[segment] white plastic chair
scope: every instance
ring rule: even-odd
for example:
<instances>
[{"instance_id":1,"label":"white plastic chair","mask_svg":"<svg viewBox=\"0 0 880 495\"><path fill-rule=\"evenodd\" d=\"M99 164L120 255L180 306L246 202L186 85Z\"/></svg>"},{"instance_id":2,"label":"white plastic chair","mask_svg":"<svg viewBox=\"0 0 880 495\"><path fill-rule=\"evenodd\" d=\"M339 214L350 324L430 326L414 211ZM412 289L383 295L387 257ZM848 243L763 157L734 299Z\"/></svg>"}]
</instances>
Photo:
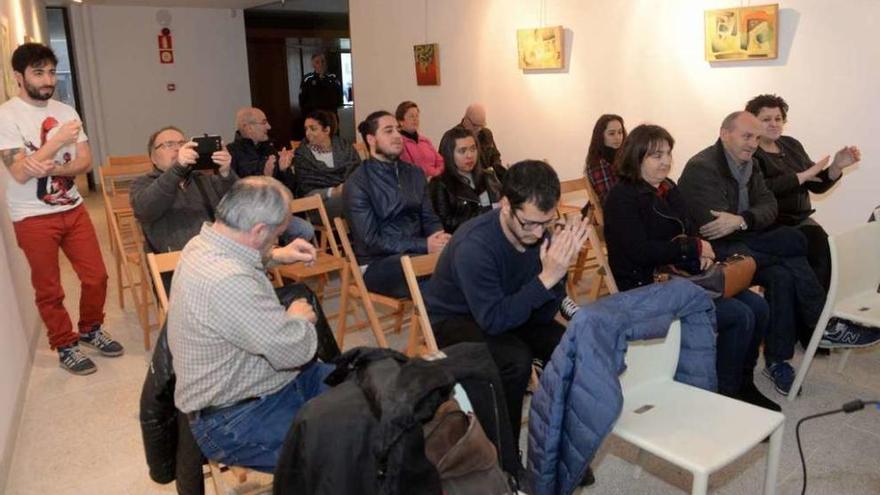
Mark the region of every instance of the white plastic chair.
<instances>
[{"instance_id":1,"label":"white plastic chair","mask_svg":"<svg viewBox=\"0 0 880 495\"><path fill-rule=\"evenodd\" d=\"M624 400L622 412L613 430L615 435L641 449L693 473L692 494L707 494L709 475L748 451L770 436L763 494L775 494L776 482L785 418L782 414L674 381L673 377L677 366L681 336L680 321L674 321L666 338L661 340L631 342L626 357L628 368L621 377Z\"/></svg>"},{"instance_id":2,"label":"white plastic chair","mask_svg":"<svg viewBox=\"0 0 880 495\"><path fill-rule=\"evenodd\" d=\"M880 294L877 289L880 284L880 222L870 222L853 230L828 238L832 265L830 285L825 305L812 336L788 397L788 401L793 401L804 381L819 343L831 317L838 317L871 327L880 327ZM852 349L845 349L837 367L838 372L842 373Z\"/></svg>"}]
</instances>

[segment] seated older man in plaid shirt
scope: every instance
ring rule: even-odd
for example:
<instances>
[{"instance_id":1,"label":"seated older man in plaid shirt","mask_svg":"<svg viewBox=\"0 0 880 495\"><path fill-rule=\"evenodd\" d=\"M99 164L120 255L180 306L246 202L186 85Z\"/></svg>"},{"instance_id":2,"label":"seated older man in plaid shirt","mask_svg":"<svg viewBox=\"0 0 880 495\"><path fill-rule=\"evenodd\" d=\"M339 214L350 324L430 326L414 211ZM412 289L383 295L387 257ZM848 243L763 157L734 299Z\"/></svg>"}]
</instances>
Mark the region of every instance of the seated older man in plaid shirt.
<instances>
[{"instance_id":1,"label":"seated older man in plaid shirt","mask_svg":"<svg viewBox=\"0 0 880 495\"><path fill-rule=\"evenodd\" d=\"M265 273L267 263L313 262L316 249L306 241L297 240L282 248L272 248L274 241L290 221L289 207L291 194L281 183L269 177L248 177L237 182L218 204L215 224L204 224L199 235L192 239L183 250L172 288L168 321L168 340L177 377L175 399L178 408L187 414L194 437L207 458L231 465L244 466L267 472L273 471L285 436L296 413L303 404L326 389L323 380L333 367L314 360L317 346L314 311L305 300L294 301L287 310L281 306Z\"/></svg>"}]
</instances>

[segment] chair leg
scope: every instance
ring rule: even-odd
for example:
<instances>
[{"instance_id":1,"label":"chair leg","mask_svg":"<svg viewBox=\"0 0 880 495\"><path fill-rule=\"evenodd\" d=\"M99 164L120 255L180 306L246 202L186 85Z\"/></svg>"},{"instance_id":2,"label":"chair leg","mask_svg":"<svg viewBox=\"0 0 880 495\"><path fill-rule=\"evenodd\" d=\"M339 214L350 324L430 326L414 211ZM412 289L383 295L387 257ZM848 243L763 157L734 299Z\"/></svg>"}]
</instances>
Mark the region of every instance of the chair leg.
<instances>
[{"instance_id":1,"label":"chair leg","mask_svg":"<svg viewBox=\"0 0 880 495\"><path fill-rule=\"evenodd\" d=\"M118 297L120 309L124 309L124 289L122 271L122 264L118 256L122 256L121 252L119 252L115 260L117 280Z\"/></svg>"},{"instance_id":2,"label":"chair leg","mask_svg":"<svg viewBox=\"0 0 880 495\"><path fill-rule=\"evenodd\" d=\"M836 371L839 373L842 373L846 365L852 350L848 348L843 350L842 355L836 367Z\"/></svg>"},{"instance_id":3,"label":"chair leg","mask_svg":"<svg viewBox=\"0 0 880 495\"><path fill-rule=\"evenodd\" d=\"M828 322L829 316L823 314L818 321L806 350L800 366L798 368L795 379L787 397L788 401L794 401L797 397L816 352L820 341Z\"/></svg>"},{"instance_id":4,"label":"chair leg","mask_svg":"<svg viewBox=\"0 0 880 495\"><path fill-rule=\"evenodd\" d=\"M419 342L419 335L420 329L417 312L413 309L410 320L410 328L406 350L406 355L410 357L415 357L417 354L417 350Z\"/></svg>"},{"instance_id":5,"label":"chair leg","mask_svg":"<svg viewBox=\"0 0 880 495\"><path fill-rule=\"evenodd\" d=\"M395 314L395 321L393 329L394 333L399 334L402 330L402 326L403 324L405 307L403 305Z\"/></svg>"},{"instance_id":6,"label":"chair leg","mask_svg":"<svg viewBox=\"0 0 880 495\"><path fill-rule=\"evenodd\" d=\"M776 493L776 489L777 477L781 451L784 428L784 422L777 427L777 429L770 435L769 448L767 455L767 463L764 486L764 495L772 495Z\"/></svg>"},{"instance_id":7,"label":"chair leg","mask_svg":"<svg viewBox=\"0 0 880 495\"><path fill-rule=\"evenodd\" d=\"M341 271L340 294L340 300L339 315L337 323L337 343L341 351L344 348L344 339L346 330L348 313L349 277L349 269L346 265Z\"/></svg>"},{"instance_id":8,"label":"chair leg","mask_svg":"<svg viewBox=\"0 0 880 495\"><path fill-rule=\"evenodd\" d=\"M706 495L708 490L708 483L709 473L700 473L694 472L693 475L694 476L692 488L692 495Z\"/></svg>"}]
</instances>

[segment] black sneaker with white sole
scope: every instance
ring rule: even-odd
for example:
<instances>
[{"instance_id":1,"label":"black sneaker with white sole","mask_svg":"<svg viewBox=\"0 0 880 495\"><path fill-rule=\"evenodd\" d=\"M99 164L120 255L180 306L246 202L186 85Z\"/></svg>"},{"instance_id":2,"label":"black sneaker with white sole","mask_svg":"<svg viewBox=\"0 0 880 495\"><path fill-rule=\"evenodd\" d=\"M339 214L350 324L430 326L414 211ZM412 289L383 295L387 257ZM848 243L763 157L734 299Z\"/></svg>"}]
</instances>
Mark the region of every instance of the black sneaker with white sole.
<instances>
[{"instance_id":1,"label":"black sneaker with white sole","mask_svg":"<svg viewBox=\"0 0 880 495\"><path fill-rule=\"evenodd\" d=\"M75 344L57 348L61 368L73 374L80 375L88 375L98 371L93 361L82 352L78 345Z\"/></svg>"},{"instance_id":2,"label":"black sneaker with white sole","mask_svg":"<svg viewBox=\"0 0 880 495\"><path fill-rule=\"evenodd\" d=\"M573 300L567 296L561 302L559 311L561 315L566 321L570 321L579 310L580 306Z\"/></svg>"},{"instance_id":3,"label":"black sneaker with white sole","mask_svg":"<svg viewBox=\"0 0 880 495\"><path fill-rule=\"evenodd\" d=\"M112 339L107 333L102 330L100 326L95 326L91 332L80 334L79 342L100 352L103 356L110 357L114 357L121 356L124 352L123 346L118 342Z\"/></svg>"}]
</instances>

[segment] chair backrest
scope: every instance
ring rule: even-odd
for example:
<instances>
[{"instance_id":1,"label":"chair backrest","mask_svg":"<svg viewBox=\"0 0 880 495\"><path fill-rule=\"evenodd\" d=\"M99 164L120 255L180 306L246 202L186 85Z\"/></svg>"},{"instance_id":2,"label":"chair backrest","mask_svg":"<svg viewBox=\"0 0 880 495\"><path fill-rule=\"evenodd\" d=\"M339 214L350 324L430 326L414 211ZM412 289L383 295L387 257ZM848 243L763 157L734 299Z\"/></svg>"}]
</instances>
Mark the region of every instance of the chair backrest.
<instances>
[{"instance_id":1,"label":"chair backrest","mask_svg":"<svg viewBox=\"0 0 880 495\"><path fill-rule=\"evenodd\" d=\"M618 292L617 286L610 268L610 265L604 249L604 245L599 233L600 227L592 224L588 228L587 234L591 249L596 259L597 263L603 270L606 284L610 294L614 294Z\"/></svg>"},{"instance_id":2,"label":"chair backrest","mask_svg":"<svg viewBox=\"0 0 880 495\"><path fill-rule=\"evenodd\" d=\"M680 349L681 333L680 320L673 321L665 338L649 340L629 342L626 358L627 368L620 378L622 388L625 396L627 391L646 385L673 380L674 375L677 368Z\"/></svg>"},{"instance_id":3,"label":"chair backrest","mask_svg":"<svg viewBox=\"0 0 880 495\"><path fill-rule=\"evenodd\" d=\"M369 151L365 144L357 140L353 145L361 160L366 160L369 156Z\"/></svg>"},{"instance_id":4,"label":"chair backrest","mask_svg":"<svg viewBox=\"0 0 880 495\"><path fill-rule=\"evenodd\" d=\"M153 165L148 155L130 155L128 156L108 156L106 164L98 168L99 179L102 190L107 194L116 194L117 191L127 190L129 185L132 180L153 170Z\"/></svg>"},{"instance_id":5,"label":"chair backrest","mask_svg":"<svg viewBox=\"0 0 880 495\"><path fill-rule=\"evenodd\" d=\"M161 277L161 273L172 272L175 270L182 252L178 251L162 253L147 253L147 262L155 290L159 300L159 306L161 314L160 319L160 327L163 322L168 310L168 297Z\"/></svg>"},{"instance_id":6,"label":"chair backrest","mask_svg":"<svg viewBox=\"0 0 880 495\"><path fill-rule=\"evenodd\" d=\"M587 183L586 177L581 177L574 179L560 181L560 186L561 194L568 194L580 191L586 191Z\"/></svg>"},{"instance_id":7,"label":"chair backrest","mask_svg":"<svg viewBox=\"0 0 880 495\"><path fill-rule=\"evenodd\" d=\"M413 303L415 312L419 322L419 327L423 336L427 353L433 353L439 351L432 329L418 283L418 277L429 275L434 273L440 252L413 257L406 255L401 257L401 263L403 270Z\"/></svg>"},{"instance_id":8,"label":"chair backrest","mask_svg":"<svg viewBox=\"0 0 880 495\"><path fill-rule=\"evenodd\" d=\"M346 220L337 216L334 220L334 224L339 235L343 250L342 251L344 256L349 262L353 277L355 278L357 285L365 287L365 283L363 286L363 276L353 250L349 237L349 229Z\"/></svg>"},{"instance_id":9,"label":"chair backrest","mask_svg":"<svg viewBox=\"0 0 880 495\"><path fill-rule=\"evenodd\" d=\"M830 304L865 291L876 291L880 282L880 222L870 222L844 233L829 237L829 241L832 263L831 279L828 300Z\"/></svg>"},{"instance_id":10,"label":"chair backrest","mask_svg":"<svg viewBox=\"0 0 880 495\"><path fill-rule=\"evenodd\" d=\"M602 205L598 195L590 182L585 177L585 181L584 181L589 202L592 206L592 212L594 216L596 224L598 225L600 229L604 227L604 214Z\"/></svg>"},{"instance_id":11,"label":"chair backrest","mask_svg":"<svg viewBox=\"0 0 880 495\"><path fill-rule=\"evenodd\" d=\"M333 256L341 257L333 233L332 224L331 224L322 200L320 195L310 195L302 198L294 199L290 205L290 210L293 214L310 211L317 210L319 214L324 231L328 238L328 242Z\"/></svg>"}]
</instances>

